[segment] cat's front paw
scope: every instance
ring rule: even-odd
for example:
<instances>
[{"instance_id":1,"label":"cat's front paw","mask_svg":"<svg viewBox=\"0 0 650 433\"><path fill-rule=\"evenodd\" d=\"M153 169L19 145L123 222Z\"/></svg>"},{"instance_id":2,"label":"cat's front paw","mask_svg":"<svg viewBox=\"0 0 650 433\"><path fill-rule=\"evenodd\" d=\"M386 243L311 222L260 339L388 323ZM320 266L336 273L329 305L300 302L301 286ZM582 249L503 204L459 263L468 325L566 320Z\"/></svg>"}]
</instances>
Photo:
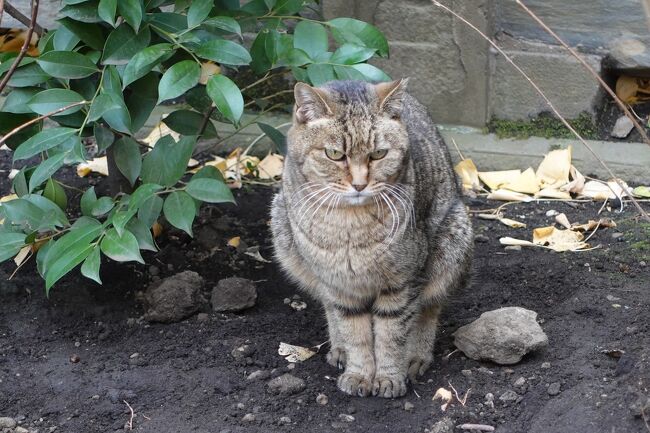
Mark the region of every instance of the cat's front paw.
<instances>
[{"instance_id":1,"label":"cat's front paw","mask_svg":"<svg viewBox=\"0 0 650 433\"><path fill-rule=\"evenodd\" d=\"M404 396L407 391L406 375L376 375L373 382L372 393L373 395L385 398L395 398Z\"/></svg>"},{"instance_id":2,"label":"cat's front paw","mask_svg":"<svg viewBox=\"0 0 650 433\"><path fill-rule=\"evenodd\" d=\"M339 369L344 369L346 362L346 353L344 349L339 347L332 347L328 354L326 358L328 363L333 366Z\"/></svg>"},{"instance_id":3,"label":"cat's front paw","mask_svg":"<svg viewBox=\"0 0 650 433\"><path fill-rule=\"evenodd\" d=\"M428 355L425 357L416 357L411 360L408 370L408 377L412 383L416 383L417 376L421 376L427 371L431 364L433 359L432 355Z\"/></svg>"},{"instance_id":4,"label":"cat's front paw","mask_svg":"<svg viewBox=\"0 0 650 433\"><path fill-rule=\"evenodd\" d=\"M342 373L338 379L338 388L342 391L350 395L362 397L366 397L370 395L372 387L371 379L360 374L356 373Z\"/></svg>"}]
</instances>

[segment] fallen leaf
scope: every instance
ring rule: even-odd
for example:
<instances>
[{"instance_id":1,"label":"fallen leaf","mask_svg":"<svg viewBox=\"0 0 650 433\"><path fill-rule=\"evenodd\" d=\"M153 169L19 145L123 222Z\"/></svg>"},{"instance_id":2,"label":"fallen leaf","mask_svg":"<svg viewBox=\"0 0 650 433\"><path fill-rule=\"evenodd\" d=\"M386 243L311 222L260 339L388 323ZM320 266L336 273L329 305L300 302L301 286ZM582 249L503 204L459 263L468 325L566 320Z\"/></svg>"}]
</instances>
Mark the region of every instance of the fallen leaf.
<instances>
[{"instance_id":1,"label":"fallen leaf","mask_svg":"<svg viewBox=\"0 0 650 433\"><path fill-rule=\"evenodd\" d=\"M549 187L549 186L557 188L569 183L569 176L571 165L571 146L569 146L565 149L554 150L548 153L540 164L536 172L536 176L543 188Z\"/></svg>"},{"instance_id":2,"label":"fallen leaf","mask_svg":"<svg viewBox=\"0 0 650 433\"><path fill-rule=\"evenodd\" d=\"M303 347L289 344L281 342L278 350L278 354L284 357L289 362L294 363L298 362L302 362L310 358L317 353L308 348Z\"/></svg>"},{"instance_id":3,"label":"fallen leaf","mask_svg":"<svg viewBox=\"0 0 650 433\"><path fill-rule=\"evenodd\" d=\"M497 190L504 184L512 182L517 179L521 174L521 170L508 170L504 171L478 172L478 176L480 180L484 183L493 191Z\"/></svg>"},{"instance_id":4,"label":"fallen leaf","mask_svg":"<svg viewBox=\"0 0 650 433\"><path fill-rule=\"evenodd\" d=\"M503 237L499 239L499 241L501 245L510 246L537 246L531 242L526 240L522 240L510 237Z\"/></svg>"},{"instance_id":5,"label":"fallen leaf","mask_svg":"<svg viewBox=\"0 0 650 433\"><path fill-rule=\"evenodd\" d=\"M498 221L499 221L503 224L513 228L526 228L526 224L523 223L512 219L506 218L499 218Z\"/></svg>"},{"instance_id":6,"label":"fallen leaf","mask_svg":"<svg viewBox=\"0 0 650 433\"><path fill-rule=\"evenodd\" d=\"M19 198L16 194L11 194L1 197L0 198L0 203L5 202L6 202Z\"/></svg>"},{"instance_id":7,"label":"fallen leaf","mask_svg":"<svg viewBox=\"0 0 650 433\"><path fill-rule=\"evenodd\" d=\"M568 219L567 216L563 213L562 213L555 216L555 221L567 229L571 229L571 224Z\"/></svg>"},{"instance_id":8,"label":"fallen leaf","mask_svg":"<svg viewBox=\"0 0 650 433\"><path fill-rule=\"evenodd\" d=\"M200 76L199 83L206 86L208 80L214 75L220 74L221 70L220 66L211 61L201 63L201 72Z\"/></svg>"},{"instance_id":9,"label":"fallen leaf","mask_svg":"<svg viewBox=\"0 0 650 433\"><path fill-rule=\"evenodd\" d=\"M464 189L468 190L479 191L480 189L480 183L478 175L478 171L475 165L471 159L464 159L457 164L454 168L456 172L461 179L462 183Z\"/></svg>"},{"instance_id":10,"label":"fallen leaf","mask_svg":"<svg viewBox=\"0 0 650 433\"><path fill-rule=\"evenodd\" d=\"M259 179L273 179L282 175L283 167L283 156L276 154L269 154L257 164L258 176Z\"/></svg>"},{"instance_id":11,"label":"fallen leaf","mask_svg":"<svg viewBox=\"0 0 650 433\"><path fill-rule=\"evenodd\" d=\"M533 198L527 195L520 193L508 190L503 189L499 189L488 194L487 199L506 201L517 201L528 202L533 201Z\"/></svg>"},{"instance_id":12,"label":"fallen leaf","mask_svg":"<svg viewBox=\"0 0 650 433\"><path fill-rule=\"evenodd\" d=\"M192 168L196 167L200 165L200 162L193 158L190 158L187 165L187 168Z\"/></svg>"},{"instance_id":13,"label":"fallen leaf","mask_svg":"<svg viewBox=\"0 0 650 433\"><path fill-rule=\"evenodd\" d=\"M570 200L572 197L568 192L562 191L553 187L548 187L541 190L535 194L535 198L550 198L564 200Z\"/></svg>"},{"instance_id":14,"label":"fallen leaf","mask_svg":"<svg viewBox=\"0 0 650 433\"><path fill-rule=\"evenodd\" d=\"M618 359L619 358L624 354L625 354L625 351L621 349L604 349L600 351L602 352L601 353L605 354L610 357Z\"/></svg>"},{"instance_id":15,"label":"fallen leaf","mask_svg":"<svg viewBox=\"0 0 650 433\"><path fill-rule=\"evenodd\" d=\"M605 228L613 228L617 227L616 223L612 220L608 218L602 218L598 221L590 220L586 223L582 224L575 224L575 223L571 225L571 230L578 231L590 231L596 229L596 227Z\"/></svg>"},{"instance_id":16,"label":"fallen leaf","mask_svg":"<svg viewBox=\"0 0 650 433\"><path fill-rule=\"evenodd\" d=\"M584 187L581 193L581 196L588 197L597 200L603 200L621 198L627 195L616 181L601 182L592 180L585 183ZM628 185L624 182L620 182L626 187L624 188L629 189Z\"/></svg>"},{"instance_id":17,"label":"fallen leaf","mask_svg":"<svg viewBox=\"0 0 650 433\"><path fill-rule=\"evenodd\" d=\"M619 98L624 102L630 104L636 102L636 94L639 88L636 78L625 75L621 75L617 80L616 85L616 93Z\"/></svg>"},{"instance_id":18,"label":"fallen leaf","mask_svg":"<svg viewBox=\"0 0 650 433\"><path fill-rule=\"evenodd\" d=\"M502 188L517 192L524 193L533 194L539 191L540 189L539 181L536 176L535 172L532 168L528 168L512 181L504 184L500 187Z\"/></svg>"},{"instance_id":19,"label":"fallen leaf","mask_svg":"<svg viewBox=\"0 0 650 433\"><path fill-rule=\"evenodd\" d=\"M180 138L180 134L170 129L166 124L161 121L157 124L145 138L140 141L152 148L154 147L156 143L161 137L169 135L173 138L175 142L178 142Z\"/></svg>"},{"instance_id":20,"label":"fallen leaf","mask_svg":"<svg viewBox=\"0 0 650 433\"><path fill-rule=\"evenodd\" d=\"M291 308L292 308L297 311L301 311L307 308L307 304L304 302L295 300L290 303Z\"/></svg>"},{"instance_id":21,"label":"fallen leaf","mask_svg":"<svg viewBox=\"0 0 650 433\"><path fill-rule=\"evenodd\" d=\"M584 237L580 232L569 230L561 230L557 229L553 226L545 227L533 229L533 243L537 245L545 246L558 252L570 251L574 251L590 247L587 243L583 242Z\"/></svg>"},{"instance_id":22,"label":"fallen leaf","mask_svg":"<svg viewBox=\"0 0 650 433\"><path fill-rule=\"evenodd\" d=\"M235 236L228 240L227 245L234 248L238 248L240 244L240 236Z\"/></svg>"},{"instance_id":23,"label":"fallen leaf","mask_svg":"<svg viewBox=\"0 0 650 433\"><path fill-rule=\"evenodd\" d=\"M452 392L442 387L437 390L432 399L432 401L441 400L442 403L441 408L442 412L446 411L447 407L452 400L453 396L452 397Z\"/></svg>"},{"instance_id":24,"label":"fallen leaf","mask_svg":"<svg viewBox=\"0 0 650 433\"><path fill-rule=\"evenodd\" d=\"M159 223L157 221L153 223L151 230L152 230L152 234L154 239L159 237L163 232L163 226Z\"/></svg>"},{"instance_id":25,"label":"fallen leaf","mask_svg":"<svg viewBox=\"0 0 650 433\"><path fill-rule=\"evenodd\" d=\"M14 260L15 265L19 267L30 257L32 253L32 249L31 245L26 245L17 253L13 260Z\"/></svg>"},{"instance_id":26,"label":"fallen leaf","mask_svg":"<svg viewBox=\"0 0 650 433\"><path fill-rule=\"evenodd\" d=\"M498 220L503 217L501 213L493 214L484 214L482 213L477 215L478 218L488 220Z\"/></svg>"},{"instance_id":27,"label":"fallen leaf","mask_svg":"<svg viewBox=\"0 0 650 433\"><path fill-rule=\"evenodd\" d=\"M108 169L107 156L95 158L84 163L80 163L77 167L77 173L79 177L85 177L92 173L96 173L100 174L104 176L108 176Z\"/></svg>"},{"instance_id":28,"label":"fallen leaf","mask_svg":"<svg viewBox=\"0 0 650 433\"><path fill-rule=\"evenodd\" d=\"M581 193L584 187L585 183L585 177L574 167L576 166L571 165L570 172L570 177L572 180L568 183L560 187L560 190L568 192L577 194Z\"/></svg>"},{"instance_id":29,"label":"fallen leaf","mask_svg":"<svg viewBox=\"0 0 650 433\"><path fill-rule=\"evenodd\" d=\"M639 186L635 188L634 188L632 192L635 197L646 198L650 198L650 187L646 186Z\"/></svg>"}]
</instances>

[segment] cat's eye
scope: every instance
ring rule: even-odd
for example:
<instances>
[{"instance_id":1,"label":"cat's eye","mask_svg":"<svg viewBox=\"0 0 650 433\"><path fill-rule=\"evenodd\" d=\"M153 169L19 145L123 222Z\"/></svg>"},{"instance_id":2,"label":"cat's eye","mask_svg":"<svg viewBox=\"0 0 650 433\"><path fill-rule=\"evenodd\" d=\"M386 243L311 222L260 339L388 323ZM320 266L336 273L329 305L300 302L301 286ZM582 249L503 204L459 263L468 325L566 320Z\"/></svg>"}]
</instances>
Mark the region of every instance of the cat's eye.
<instances>
[{"instance_id":1,"label":"cat's eye","mask_svg":"<svg viewBox=\"0 0 650 433\"><path fill-rule=\"evenodd\" d=\"M379 160L385 157L387 153L387 151L386 149L382 149L380 150L376 150L370 153L370 155L369 155L371 160Z\"/></svg>"},{"instance_id":2,"label":"cat's eye","mask_svg":"<svg viewBox=\"0 0 650 433\"><path fill-rule=\"evenodd\" d=\"M336 161L340 161L344 159L346 155L342 152L338 150L329 148L326 148L325 151L326 156L330 159Z\"/></svg>"}]
</instances>

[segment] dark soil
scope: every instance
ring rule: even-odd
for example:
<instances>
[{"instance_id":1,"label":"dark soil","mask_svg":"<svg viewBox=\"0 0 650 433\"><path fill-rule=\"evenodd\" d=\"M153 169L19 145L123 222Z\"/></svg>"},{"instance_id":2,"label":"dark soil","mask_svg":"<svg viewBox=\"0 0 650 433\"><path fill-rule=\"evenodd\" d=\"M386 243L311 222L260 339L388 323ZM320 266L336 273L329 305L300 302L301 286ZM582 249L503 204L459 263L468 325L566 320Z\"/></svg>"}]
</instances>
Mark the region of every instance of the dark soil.
<instances>
[{"instance_id":1,"label":"dark soil","mask_svg":"<svg viewBox=\"0 0 650 433\"><path fill-rule=\"evenodd\" d=\"M473 286L453 296L445 310L435 353L435 365L403 399L352 398L336 390L337 371L325 362L326 345L313 359L292 366L276 353L280 341L309 347L327 341L326 324L319 306L286 280L275 263L262 263L225 245L228 239L237 235L249 246L259 246L262 257L272 258L268 226L268 210L272 189L260 187L237 192L238 206L205 206L195 227L195 239L171 229L158 239L160 252L146 256L147 266L106 262L102 268L103 287L79 276L77 270L54 287L48 300L32 263L24 267L12 280L6 280L15 268L11 262L0 265L0 416L16 417L25 427L43 432L100 433L123 431L131 413L126 402L134 408L133 431L164 433L193 432L425 432L447 416L452 426L471 422L497 426L496 432L541 433L605 432L610 433L646 432L639 402L650 396L650 226L638 223L631 205L623 214L606 213L618 222L618 228L599 231L589 242L602 248L586 252L556 254L542 249L504 250L497 240L504 235L529 239L531 228L552 223L544 213L551 208L566 213L572 222L596 218L599 204L579 204L577 208L555 202L507 206L507 216L528 222L530 229L512 229L493 221L474 219L477 236ZM238 275L258 282L258 304L239 314L204 313L175 324L149 324L140 319L143 313L138 294L153 280L185 270L197 271L206 281L205 296L220 279ZM505 306L521 306L534 310L551 343L545 351L525 357L519 364L507 367L470 360L454 350L451 334L459 327L477 318L483 312ZM290 396L269 394L267 380L288 372L305 381L306 389ZM437 389L451 384L462 394L471 388L465 407L453 402L445 413L431 398ZM302 295L308 307L301 311L293 310L284 299ZM474 199L467 204L473 209L492 208L496 204ZM261 369L271 376L262 380L246 380L247 374ZM499 397L509 390L517 392L517 400L504 402ZM9 187L5 174L0 181L0 195L6 195ZM326 406L315 402L319 392L330 397ZM242 356L232 357L232 350L248 344ZM487 393L494 394L494 409L485 404ZM513 385L521 376L526 380L522 387Z\"/></svg>"}]
</instances>

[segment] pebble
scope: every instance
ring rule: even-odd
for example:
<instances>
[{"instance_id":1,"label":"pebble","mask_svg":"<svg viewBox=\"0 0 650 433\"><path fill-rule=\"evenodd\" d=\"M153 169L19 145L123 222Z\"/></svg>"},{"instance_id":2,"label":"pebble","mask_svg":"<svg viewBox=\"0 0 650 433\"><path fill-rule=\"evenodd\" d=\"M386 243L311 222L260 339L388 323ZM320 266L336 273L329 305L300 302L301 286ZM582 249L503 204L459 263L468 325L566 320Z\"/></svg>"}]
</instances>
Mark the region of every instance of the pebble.
<instances>
[{"instance_id":1,"label":"pebble","mask_svg":"<svg viewBox=\"0 0 650 433\"><path fill-rule=\"evenodd\" d=\"M514 386L517 387L521 387L525 386L526 382L526 380L524 377L520 377L514 382Z\"/></svg>"},{"instance_id":2,"label":"pebble","mask_svg":"<svg viewBox=\"0 0 650 433\"><path fill-rule=\"evenodd\" d=\"M77 340L74 344L74 346L78 348L79 347L81 346L81 343L78 341Z\"/></svg>"},{"instance_id":3,"label":"pebble","mask_svg":"<svg viewBox=\"0 0 650 433\"><path fill-rule=\"evenodd\" d=\"M475 242L481 243L485 243L489 242L489 237L483 234L477 234L474 238Z\"/></svg>"},{"instance_id":4,"label":"pebble","mask_svg":"<svg viewBox=\"0 0 650 433\"><path fill-rule=\"evenodd\" d=\"M270 372L263 370L256 370L247 376L246 380L262 380L266 379L270 377Z\"/></svg>"},{"instance_id":5,"label":"pebble","mask_svg":"<svg viewBox=\"0 0 650 433\"><path fill-rule=\"evenodd\" d=\"M136 353L131 354L129 357L130 359L134 359L139 357L139 353L136 352Z\"/></svg>"},{"instance_id":6,"label":"pebble","mask_svg":"<svg viewBox=\"0 0 650 433\"><path fill-rule=\"evenodd\" d=\"M257 299L257 290L254 282L243 278L233 277L220 280L212 290L211 295L211 302L213 310L217 312L238 312L254 306Z\"/></svg>"},{"instance_id":7,"label":"pebble","mask_svg":"<svg viewBox=\"0 0 650 433\"><path fill-rule=\"evenodd\" d=\"M160 271L158 267L154 265L151 265L148 270L150 275L152 276L156 276L159 275Z\"/></svg>"},{"instance_id":8,"label":"pebble","mask_svg":"<svg viewBox=\"0 0 650 433\"><path fill-rule=\"evenodd\" d=\"M555 383L551 383L548 388L547 391L550 396L554 396L559 394L561 386L559 382L553 382Z\"/></svg>"},{"instance_id":9,"label":"pebble","mask_svg":"<svg viewBox=\"0 0 650 433\"><path fill-rule=\"evenodd\" d=\"M205 323L209 322L210 318L209 314L205 313L199 313L197 316L197 321L200 323Z\"/></svg>"},{"instance_id":10,"label":"pebble","mask_svg":"<svg viewBox=\"0 0 650 433\"><path fill-rule=\"evenodd\" d=\"M472 371L469 369L463 369L462 371L461 369L461 374L466 377L471 377L472 375Z\"/></svg>"},{"instance_id":11,"label":"pebble","mask_svg":"<svg viewBox=\"0 0 650 433\"><path fill-rule=\"evenodd\" d=\"M287 373L283 375L273 379L267 383L267 387L269 392L273 394L290 395L295 394L303 390L306 386L304 380Z\"/></svg>"},{"instance_id":12,"label":"pebble","mask_svg":"<svg viewBox=\"0 0 650 433\"><path fill-rule=\"evenodd\" d=\"M404 403L404 410L408 411L412 411L413 410L415 406L410 402L408 402L408 401Z\"/></svg>"},{"instance_id":13,"label":"pebble","mask_svg":"<svg viewBox=\"0 0 650 433\"><path fill-rule=\"evenodd\" d=\"M70 358L70 362L75 363L76 363L80 362L80 358L77 354L73 354Z\"/></svg>"},{"instance_id":14,"label":"pebble","mask_svg":"<svg viewBox=\"0 0 650 433\"><path fill-rule=\"evenodd\" d=\"M328 399L327 395L321 393L319 394L318 394L316 398L316 402L321 405L327 405L328 403Z\"/></svg>"},{"instance_id":15,"label":"pebble","mask_svg":"<svg viewBox=\"0 0 650 433\"><path fill-rule=\"evenodd\" d=\"M430 430L429 429L430 433L453 433L455 424L449 417L445 417L434 424Z\"/></svg>"},{"instance_id":16,"label":"pebble","mask_svg":"<svg viewBox=\"0 0 650 433\"><path fill-rule=\"evenodd\" d=\"M291 418L287 416L284 416L280 418L279 421L281 424L290 424L292 422Z\"/></svg>"},{"instance_id":17,"label":"pebble","mask_svg":"<svg viewBox=\"0 0 650 433\"><path fill-rule=\"evenodd\" d=\"M611 235L611 236L613 239L617 239L625 235L623 234L625 233L617 232L616 232Z\"/></svg>"},{"instance_id":18,"label":"pebble","mask_svg":"<svg viewBox=\"0 0 650 433\"><path fill-rule=\"evenodd\" d=\"M626 138L630 133L634 127L633 123L627 116L623 115L618 118L611 132L611 136L617 138Z\"/></svg>"},{"instance_id":19,"label":"pebble","mask_svg":"<svg viewBox=\"0 0 650 433\"><path fill-rule=\"evenodd\" d=\"M541 368L544 369L550 369L551 367L551 363L549 362L544 362L541 364Z\"/></svg>"},{"instance_id":20,"label":"pebble","mask_svg":"<svg viewBox=\"0 0 650 433\"><path fill-rule=\"evenodd\" d=\"M244 415L242 419L243 422L254 422L256 419L255 415L251 413L248 413Z\"/></svg>"},{"instance_id":21,"label":"pebble","mask_svg":"<svg viewBox=\"0 0 650 433\"><path fill-rule=\"evenodd\" d=\"M239 360L243 359L251 355L255 352L255 348L249 345L243 345L236 348L231 351L231 355L234 359Z\"/></svg>"},{"instance_id":22,"label":"pebble","mask_svg":"<svg viewBox=\"0 0 650 433\"><path fill-rule=\"evenodd\" d=\"M347 422L354 422L355 420L354 416L347 414L339 414L338 418L342 421Z\"/></svg>"},{"instance_id":23,"label":"pebble","mask_svg":"<svg viewBox=\"0 0 650 433\"><path fill-rule=\"evenodd\" d=\"M13 418L7 417L0 417L0 428L15 428L17 424L15 420Z\"/></svg>"},{"instance_id":24,"label":"pebble","mask_svg":"<svg viewBox=\"0 0 650 433\"><path fill-rule=\"evenodd\" d=\"M28 429L27 429L23 427L19 426L14 429L13 433L30 433Z\"/></svg>"},{"instance_id":25,"label":"pebble","mask_svg":"<svg viewBox=\"0 0 650 433\"><path fill-rule=\"evenodd\" d=\"M521 251L522 249L523 248L519 245L510 245L503 248L507 251Z\"/></svg>"},{"instance_id":26,"label":"pebble","mask_svg":"<svg viewBox=\"0 0 650 433\"><path fill-rule=\"evenodd\" d=\"M549 210L546 212L546 216L548 217L552 217L557 215L560 213L556 210Z\"/></svg>"},{"instance_id":27,"label":"pebble","mask_svg":"<svg viewBox=\"0 0 650 433\"><path fill-rule=\"evenodd\" d=\"M509 390L503 393L499 398L501 401L506 402L516 401L519 397L519 396L515 391Z\"/></svg>"}]
</instances>

